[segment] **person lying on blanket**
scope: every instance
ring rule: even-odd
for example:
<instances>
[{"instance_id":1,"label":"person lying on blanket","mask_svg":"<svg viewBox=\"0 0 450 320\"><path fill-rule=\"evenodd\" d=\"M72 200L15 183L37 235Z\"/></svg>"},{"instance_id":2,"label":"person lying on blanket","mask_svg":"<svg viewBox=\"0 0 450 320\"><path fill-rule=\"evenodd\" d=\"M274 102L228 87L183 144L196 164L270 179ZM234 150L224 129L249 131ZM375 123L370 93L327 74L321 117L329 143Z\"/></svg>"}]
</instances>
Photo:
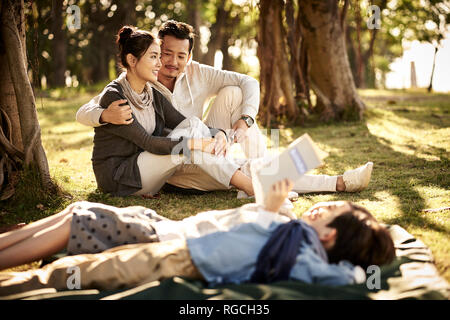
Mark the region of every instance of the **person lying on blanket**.
<instances>
[{"instance_id":1,"label":"person lying on blanket","mask_svg":"<svg viewBox=\"0 0 450 320\"><path fill-rule=\"evenodd\" d=\"M57 214L5 234L0 234L0 270L46 257L67 248L68 256L59 259L39 269L22 272L0 272L0 295L4 295L47 287L67 291L67 282L72 273L67 270L78 270L80 289L96 288L106 290L135 286L151 281L177 276L206 280L210 284L255 282L266 283L283 280L296 280L327 285L344 285L357 282L357 274L361 275L361 268L390 263L395 257L394 245L389 233L366 209L346 201L326 202L318 203L305 212L300 219L293 219L277 213L294 184L288 180L282 180L274 184L263 206L252 203L233 209L202 212L179 221L173 221L158 215L153 210L138 206L121 208L91 202L76 202Z\"/></svg>"}]
</instances>

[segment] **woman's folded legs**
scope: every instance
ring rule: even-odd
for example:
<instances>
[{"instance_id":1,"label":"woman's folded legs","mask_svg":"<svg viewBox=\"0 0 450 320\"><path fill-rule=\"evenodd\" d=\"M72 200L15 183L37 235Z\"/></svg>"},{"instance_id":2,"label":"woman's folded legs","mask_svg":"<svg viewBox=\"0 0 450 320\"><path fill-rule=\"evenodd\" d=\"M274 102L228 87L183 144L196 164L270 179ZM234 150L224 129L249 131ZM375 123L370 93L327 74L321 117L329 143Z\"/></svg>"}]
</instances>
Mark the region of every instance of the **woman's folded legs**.
<instances>
[{"instance_id":1,"label":"woman's folded legs","mask_svg":"<svg viewBox=\"0 0 450 320\"><path fill-rule=\"evenodd\" d=\"M142 189L135 193L135 195L153 195L157 193L167 181L175 172L179 166L183 163L184 159L182 155L157 155L144 151L139 156L137 160L141 178Z\"/></svg>"}]
</instances>

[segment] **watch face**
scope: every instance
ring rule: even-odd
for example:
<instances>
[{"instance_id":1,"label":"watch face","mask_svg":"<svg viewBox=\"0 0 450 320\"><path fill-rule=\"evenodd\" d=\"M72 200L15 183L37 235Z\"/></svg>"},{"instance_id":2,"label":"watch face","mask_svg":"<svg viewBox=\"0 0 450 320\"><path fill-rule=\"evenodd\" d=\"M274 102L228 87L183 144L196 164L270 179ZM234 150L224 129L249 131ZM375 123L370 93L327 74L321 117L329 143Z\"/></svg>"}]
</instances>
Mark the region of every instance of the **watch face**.
<instances>
[{"instance_id":1,"label":"watch face","mask_svg":"<svg viewBox=\"0 0 450 320\"><path fill-rule=\"evenodd\" d=\"M245 116L246 117L242 117L242 118L246 123L248 127L251 127L253 123L253 121L251 117Z\"/></svg>"}]
</instances>

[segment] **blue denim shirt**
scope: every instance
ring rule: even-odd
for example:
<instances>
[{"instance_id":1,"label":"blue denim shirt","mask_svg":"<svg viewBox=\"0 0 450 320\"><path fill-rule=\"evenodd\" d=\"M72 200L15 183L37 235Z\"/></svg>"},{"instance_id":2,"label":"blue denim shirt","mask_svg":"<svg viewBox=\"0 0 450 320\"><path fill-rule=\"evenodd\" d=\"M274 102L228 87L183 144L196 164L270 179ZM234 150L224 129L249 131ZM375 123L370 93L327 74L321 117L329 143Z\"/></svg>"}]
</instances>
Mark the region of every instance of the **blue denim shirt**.
<instances>
[{"instance_id":1,"label":"blue denim shirt","mask_svg":"<svg viewBox=\"0 0 450 320\"><path fill-rule=\"evenodd\" d=\"M187 242L193 262L204 277L211 285L227 283L240 283L248 281L255 269L255 265L259 252L279 224L284 222L274 221L268 225L262 225L254 222L237 225L226 231L218 231L194 238L187 238ZM308 244L303 244L300 248L294 265L290 274L291 279L303 281L307 283L314 283L333 286L355 283L356 269L351 263L343 261L339 264L329 264L319 257Z\"/></svg>"}]
</instances>

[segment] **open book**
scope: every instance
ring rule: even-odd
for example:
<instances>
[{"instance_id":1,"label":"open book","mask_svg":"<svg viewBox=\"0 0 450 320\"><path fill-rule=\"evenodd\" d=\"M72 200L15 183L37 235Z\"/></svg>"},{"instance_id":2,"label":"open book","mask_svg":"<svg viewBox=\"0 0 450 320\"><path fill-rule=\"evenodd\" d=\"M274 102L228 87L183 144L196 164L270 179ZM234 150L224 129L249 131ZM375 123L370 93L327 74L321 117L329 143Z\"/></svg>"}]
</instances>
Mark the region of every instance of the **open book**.
<instances>
[{"instance_id":1,"label":"open book","mask_svg":"<svg viewBox=\"0 0 450 320\"><path fill-rule=\"evenodd\" d=\"M322 160L329 155L317 147L308 134L304 134L289 145L283 152L276 156L269 159L262 159L253 163L250 167L256 203L263 205L265 197L267 193L275 182L287 178L295 183L302 175L309 171L323 164Z\"/></svg>"}]
</instances>

